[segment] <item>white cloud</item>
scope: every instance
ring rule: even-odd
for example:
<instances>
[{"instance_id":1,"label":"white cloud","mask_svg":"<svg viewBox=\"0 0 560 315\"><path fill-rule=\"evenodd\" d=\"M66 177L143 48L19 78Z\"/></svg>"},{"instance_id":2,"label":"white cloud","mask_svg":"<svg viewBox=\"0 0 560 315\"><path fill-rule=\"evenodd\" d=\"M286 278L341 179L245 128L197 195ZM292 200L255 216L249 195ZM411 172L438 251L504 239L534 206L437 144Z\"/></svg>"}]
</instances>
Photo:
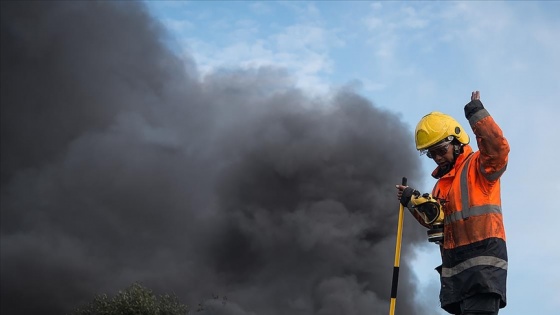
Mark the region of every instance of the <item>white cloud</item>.
<instances>
[{"instance_id":1,"label":"white cloud","mask_svg":"<svg viewBox=\"0 0 560 315\"><path fill-rule=\"evenodd\" d=\"M281 41L289 38L284 34L277 34L268 39L249 42L238 42L225 46L218 46L196 39L188 39L189 47L186 53L192 54L198 65L200 73L204 76L222 68L244 68L248 69L266 66L285 68L294 74L298 86L312 92L323 93L329 91L329 86L323 78L324 74L332 71L332 61L327 54L320 49L312 49L308 46L323 45L312 35L294 41L294 46ZM305 44L311 41L310 45Z\"/></svg>"},{"instance_id":2,"label":"white cloud","mask_svg":"<svg viewBox=\"0 0 560 315\"><path fill-rule=\"evenodd\" d=\"M414 7L408 6L404 6L401 10L404 16L402 20L402 24L408 28L415 29L419 29L424 28L428 25L429 21L427 17L423 17L421 16L426 14L419 13Z\"/></svg>"},{"instance_id":3,"label":"white cloud","mask_svg":"<svg viewBox=\"0 0 560 315\"><path fill-rule=\"evenodd\" d=\"M234 21L230 19L218 20L213 20L209 26L212 30L223 32L221 39L217 41L201 36L190 36L182 39L186 49L185 54L193 56L202 75L208 74L221 68L255 68L267 66L286 68L295 75L298 87L303 88L312 92L323 93L327 92L330 88L324 77L333 70L333 63L329 53L331 48L344 46L344 42L335 31L318 26L319 23L284 25L274 33L269 33L264 36L258 33L264 22L245 18ZM319 11L312 5L302 7L298 5L289 4L289 7L301 14L305 12L315 15L318 21ZM173 24L167 23L171 30L180 30ZM263 7L253 7L262 11ZM225 42L222 38L228 38Z\"/></svg>"},{"instance_id":4,"label":"white cloud","mask_svg":"<svg viewBox=\"0 0 560 315\"><path fill-rule=\"evenodd\" d=\"M290 9L295 15L298 19L299 23L312 24L318 23L322 24L322 17L320 11L315 4L316 3L304 2L300 3L287 1L280 4Z\"/></svg>"},{"instance_id":5,"label":"white cloud","mask_svg":"<svg viewBox=\"0 0 560 315\"><path fill-rule=\"evenodd\" d=\"M189 21L182 19L173 19L167 18L169 19L161 19L161 21L164 25L166 28L175 33L179 33L188 31L194 28L194 24Z\"/></svg>"},{"instance_id":6,"label":"white cloud","mask_svg":"<svg viewBox=\"0 0 560 315\"><path fill-rule=\"evenodd\" d=\"M384 5L380 2L375 2L371 4L370 7L375 10L378 10L382 8L383 6Z\"/></svg>"},{"instance_id":7,"label":"white cloud","mask_svg":"<svg viewBox=\"0 0 560 315\"><path fill-rule=\"evenodd\" d=\"M252 11L253 12L260 15L265 15L270 13L274 11L273 10L269 4L265 2L253 2L255 3L251 3L250 6L249 6Z\"/></svg>"},{"instance_id":8,"label":"white cloud","mask_svg":"<svg viewBox=\"0 0 560 315\"><path fill-rule=\"evenodd\" d=\"M369 16L364 18L364 23L368 30L369 29L371 31L378 29L380 29L383 25L383 21L381 18L374 16Z\"/></svg>"},{"instance_id":9,"label":"white cloud","mask_svg":"<svg viewBox=\"0 0 560 315\"><path fill-rule=\"evenodd\" d=\"M333 34L332 34L326 29L317 26L301 24L287 26L283 32L273 35L272 38L275 43L275 48L281 51L297 51L304 50L327 51L330 47L344 44L342 40Z\"/></svg>"}]
</instances>

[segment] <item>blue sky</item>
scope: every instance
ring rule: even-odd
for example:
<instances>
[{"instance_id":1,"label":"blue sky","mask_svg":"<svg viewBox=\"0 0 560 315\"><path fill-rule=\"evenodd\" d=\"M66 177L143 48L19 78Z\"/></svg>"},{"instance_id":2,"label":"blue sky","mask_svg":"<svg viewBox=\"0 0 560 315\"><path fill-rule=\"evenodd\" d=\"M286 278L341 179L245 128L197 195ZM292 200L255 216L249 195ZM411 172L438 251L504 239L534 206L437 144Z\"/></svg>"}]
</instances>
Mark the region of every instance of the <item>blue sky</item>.
<instances>
[{"instance_id":1,"label":"blue sky","mask_svg":"<svg viewBox=\"0 0 560 315\"><path fill-rule=\"evenodd\" d=\"M553 314L560 308L560 273L556 267L560 258L560 247L557 234L560 216L555 199L560 193L555 139L560 130L558 126L560 91L560 2L547 1L485 2L404 2L332 1L314 2L154 1L146 2L151 12L171 32L167 42L178 54L194 58L201 80L208 74L223 68L257 68L262 66L283 68L292 76L297 87L320 97L342 87L352 88L378 106L399 114L410 127L411 134L418 120L426 113L436 110L450 114L466 125L463 114L463 105L469 101L471 91L480 90L483 103L501 126L511 145L510 163L502 181L502 198L509 252L508 307L499 313L504 315ZM439 263L437 248L428 244L418 250L416 273L422 284L418 299L424 302L438 304L438 280L431 269ZM434 165L426 158L423 165L426 175L424 183L413 183L419 190L429 191L435 182L428 176Z\"/></svg>"}]
</instances>

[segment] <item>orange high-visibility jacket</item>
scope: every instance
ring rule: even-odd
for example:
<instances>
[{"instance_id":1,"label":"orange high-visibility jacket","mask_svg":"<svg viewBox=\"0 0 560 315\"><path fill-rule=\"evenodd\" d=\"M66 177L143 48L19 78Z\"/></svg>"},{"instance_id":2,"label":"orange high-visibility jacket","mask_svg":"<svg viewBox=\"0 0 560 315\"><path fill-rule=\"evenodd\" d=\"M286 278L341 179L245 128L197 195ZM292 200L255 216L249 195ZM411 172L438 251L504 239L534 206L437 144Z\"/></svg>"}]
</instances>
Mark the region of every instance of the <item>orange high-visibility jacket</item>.
<instances>
[{"instance_id":1,"label":"orange high-visibility jacket","mask_svg":"<svg viewBox=\"0 0 560 315\"><path fill-rule=\"evenodd\" d=\"M477 111L468 118L477 140L479 151L474 152L468 144L463 147L463 153L458 156L452 170L440 177L431 194L442 202L445 217L444 226L444 240L442 251L441 280L440 302L443 308L452 313L457 312L458 302L472 295L483 293L495 293L501 297L501 308L506 305L507 252L505 233L502 216L500 193L500 177L506 169L508 159L509 145L501 130L479 100L469 102L465 108L466 113L468 107L477 107ZM437 168L432 175L436 178Z\"/></svg>"}]
</instances>

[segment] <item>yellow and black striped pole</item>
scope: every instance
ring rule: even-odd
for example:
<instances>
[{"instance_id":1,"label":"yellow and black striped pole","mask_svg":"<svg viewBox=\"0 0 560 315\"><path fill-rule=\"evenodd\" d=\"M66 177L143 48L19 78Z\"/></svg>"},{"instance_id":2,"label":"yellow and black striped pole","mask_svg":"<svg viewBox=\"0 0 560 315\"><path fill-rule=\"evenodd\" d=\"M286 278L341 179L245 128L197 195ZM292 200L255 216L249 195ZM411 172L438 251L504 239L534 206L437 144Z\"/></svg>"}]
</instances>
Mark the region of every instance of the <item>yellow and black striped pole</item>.
<instances>
[{"instance_id":1,"label":"yellow and black striped pole","mask_svg":"<svg viewBox=\"0 0 560 315\"><path fill-rule=\"evenodd\" d=\"M391 295L390 308L390 315L394 315L395 313L396 302L398 282L399 271L400 259L400 255L402 239L402 234L404 214L404 205L400 204L398 219L398 225L397 232L396 245L394 265L392 281ZM402 181L402 185L405 186L407 185L407 178L403 176Z\"/></svg>"}]
</instances>

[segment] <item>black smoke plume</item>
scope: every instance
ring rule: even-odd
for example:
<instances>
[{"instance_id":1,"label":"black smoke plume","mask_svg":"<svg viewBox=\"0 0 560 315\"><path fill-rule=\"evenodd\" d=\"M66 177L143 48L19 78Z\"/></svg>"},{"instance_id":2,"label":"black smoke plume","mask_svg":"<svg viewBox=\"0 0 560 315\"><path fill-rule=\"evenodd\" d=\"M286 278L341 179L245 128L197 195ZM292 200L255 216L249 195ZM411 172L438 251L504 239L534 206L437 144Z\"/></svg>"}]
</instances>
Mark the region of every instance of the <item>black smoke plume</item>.
<instances>
[{"instance_id":1,"label":"black smoke plume","mask_svg":"<svg viewBox=\"0 0 560 315\"><path fill-rule=\"evenodd\" d=\"M393 113L380 109L353 91L344 89L319 99L297 88L287 72L272 68L222 70L203 78L197 74L195 61L178 58L164 43L167 35L140 2L43 1L2 2L1 10L1 314L64 314L90 300L97 293L113 293L137 281L157 292L177 294L180 300L194 307L201 301L207 314L287 314L387 314L393 264L397 209L394 186L405 175L413 182L420 179L409 128ZM399 285L398 314L426 314L413 303L414 284L408 263L413 243L425 241L420 228L405 228L402 269Z\"/></svg>"}]
</instances>

